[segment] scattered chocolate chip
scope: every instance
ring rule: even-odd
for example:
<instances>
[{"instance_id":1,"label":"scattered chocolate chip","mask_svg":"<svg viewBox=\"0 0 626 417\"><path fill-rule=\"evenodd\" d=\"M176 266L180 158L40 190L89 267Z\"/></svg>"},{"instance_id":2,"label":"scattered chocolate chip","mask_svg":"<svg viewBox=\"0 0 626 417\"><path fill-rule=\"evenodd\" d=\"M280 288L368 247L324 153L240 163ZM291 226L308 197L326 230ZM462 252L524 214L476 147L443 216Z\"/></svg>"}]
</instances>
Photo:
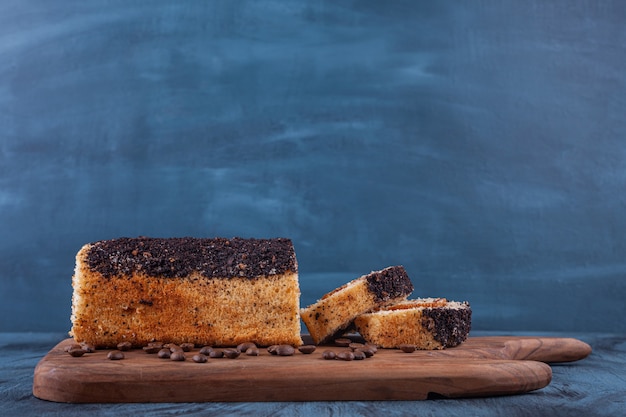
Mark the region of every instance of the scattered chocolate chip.
<instances>
[{"instance_id":1,"label":"scattered chocolate chip","mask_svg":"<svg viewBox=\"0 0 626 417\"><path fill-rule=\"evenodd\" d=\"M170 349L166 348L163 348L158 351L158 357L162 359L169 359L171 355L171 353Z\"/></svg>"},{"instance_id":2,"label":"scattered chocolate chip","mask_svg":"<svg viewBox=\"0 0 626 417\"><path fill-rule=\"evenodd\" d=\"M82 346L80 344L74 343L76 344L71 344L66 346L64 349L65 352L69 352L70 350L77 349L82 349Z\"/></svg>"},{"instance_id":3,"label":"scattered chocolate chip","mask_svg":"<svg viewBox=\"0 0 626 417\"><path fill-rule=\"evenodd\" d=\"M272 345L268 347L267 350L270 354L275 355L277 354L277 350L279 345Z\"/></svg>"},{"instance_id":4,"label":"scattered chocolate chip","mask_svg":"<svg viewBox=\"0 0 626 417\"><path fill-rule=\"evenodd\" d=\"M336 353L333 351L327 350L322 353L322 355L323 359L330 360L335 359L336 357Z\"/></svg>"},{"instance_id":5,"label":"scattered chocolate chip","mask_svg":"<svg viewBox=\"0 0 626 417\"><path fill-rule=\"evenodd\" d=\"M377 353L378 348L375 344L367 343L365 345L366 349L367 348L373 352L374 354Z\"/></svg>"},{"instance_id":6,"label":"scattered chocolate chip","mask_svg":"<svg viewBox=\"0 0 626 417\"><path fill-rule=\"evenodd\" d=\"M86 352L84 353L92 353L96 351L95 345L84 342L80 344L81 348Z\"/></svg>"},{"instance_id":7,"label":"scattered chocolate chip","mask_svg":"<svg viewBox=\"0 0 626 417\"><path fill-rule=\"evenodd\" d=\"M118 343L117 348L119 351L128 351L132 349L132 344L129 342L128 341L124 342Z\"/></svg>"},{"instance_id":8,"label":"scattered chocolate chip","mask_svg":"<svg viewBox=\"0 0 626 417\"><path fill-rule=\"evenodd\" d=\"M183 348L180 346L176 344L170 343L163 346L168 348L172 353L177 351L182 352L183 352Z\"/></svg>"},{"instance_id":9,"label":"scattered chocolate chip","mask_svg":"<svg viewBox=\"0 0 626 417\"><path fill-rule=\"evenodd\" d=\"M119 351L111 351L107 354L107 358L111 360L119 360L124 359L125 356L123 352L118 350Z\"/></svg>"},{"instance_id":10,"label":"scattered chocolate chip","mask_svg":"<svg viewBox=\"0 0 626 417\"><path fill-rule=\"evenodd\" d=\"M368 358L373 356L376 352L377 351L373 349L369 346L365 346L364 348L360 349L365 355Z\"/></svg>"},{"instance_id":11,"label":"scattered chocolate chip","mask_svg":"<svg viewBox=\"0 0 626 417\"><path fill-rule=\"evenodd\" d=\"M200 352L198 353L205 355L209 355L212 350L213 352L213 348L210 346L203 346L200 350Z\"/></svg>"},{"instance_id":12,"label":"scattered chocolate chip","mask_svg":"<svg viewBox=\"0 0 626 417\"><path fill-rule=\"evenodd\" d=\"M208 359L206 355L202 354L195 354L192 358L193 361L197 363L203 363L207 362Z\"/></svg>"},{"instance_id":13,"label":"scattered chocolate chip","mask_svg":"<svg viewBox=\"0 0 626 417\"><path fill-rule=\"evenodd\" d=\"M352 352L354 356L354 360L363 360L367 358L366 354L362 351L358 349L356 349Z\"/></svg>"},{"instance_id":14,"label":"scattered chocolate chip","mask_svg":"<svg viewBox=\"0 0 626 417\"><path fill-rule=\"evenodd\" d=\"M346 338L339 338L334 340L335 345L342 347L348 347L352 342L350 339Z\"/></svg>"},{"instance_id":15,"label":"scattered chocolate chip","mask_svg":"<svg viewBox=\"0 0 626 417\"><path fill-rule=\"evenodd\" d=\"M196 346L192 343L182 343L180 346L181 349L185 352L190 352Z\"/></svg>"},{"instance_id":16,"label":"scattered chocolate chip","mask_svg":"<svg viewBox=\"0 0 626 417\"><path fill-rule=\"evenodd\" d=\"M295 351L294 347L290 345L279 345L276 349L276 354L279 356L290 356L294 355Z\"/></svg>"},{"instance_id":17,"label":"scattered chocolate chip","mask_svg":"<svg viewBox=\"0 0 626 417\"><path fill-rule=\"evenodd\" d=\"M411 353L415 351L416 350L416 346L411 344L401 344L397 347L401 350L406 353Z\"/></svg>"},{"instance_id":18,"label":"scattered chocolate chip","mask_svg":"<svg viewBox=\"0 0 626 417\"><path fill-rule=\"evenodd\" d=\"M351 343L347 346L353 351L357 349L361 349L365 347L365 345L361 343Z\"/></svg>"},{"instance_id":19,"label":"scattered chocolate chip","mask_svg":"<svg viewBox=\"0 0 626 417\"><path fill-rule=\"evenodd\" d=\"M246 355L249 356L259 356L259 349L256 347L249 347L245 352Z\"/></svg>"},{"instance_id":20,"label":"scattered chocolate chip","mask_svg":"<svg viewBox=\"0 0 626 417\"><path fill-rule=\"evenodd\" d=\"M250 348L255 348L257 347L255 343L249 342L244 342L246 343L242 343L237 346L237 350L238 350L243 353L244 352L245 352Z\"/></svg>"},{"instance_id":21,"label":"scattered chocolate chip","mask_svg":"<svg viewBox=\"0 0 626 417\"><path fill-rule=\"evenodd\" d=\"M78 347L80 348L71 348L68 350L67 351L68 354L74 357L79 357L83 356L86 352L82 348Z\"/></svg>"},{"instance_id":22,"label":"scattered chocolate chip","mask_svg":"<svg viewBox=\"0 0 626 417\"><path fill-rule=\"evenodd\" d=\"M152 346L148 345L143 347L144 352L151 354L158 353L161 349L160 347L156 345Z\"/></svg>"},{"instance_id":23,"label":"scattered chocolate chip","mask_svg":"<svg viewBox=\"0 0 626 417\"><path fill-rule=\"evenodd\" d=\"M185 361L186 357L183 351L181 350L175 350L177 351L173 351L170 356L170 359L174 361Z\"/></svg>"},{"instance_id":24,"label":"scattered chocolate chip","mask_svg":"<svg viewBox=\"0 0 626 417\"><path fill-rule=\"evenodd\" d=\"M351 361L355 359L355 356L353 352L351 351L342 351L336 355L336 359L347 361Z\"/></svg>"},{"instance_id":25,"label":"scattered chocolate chip","mask_svg":"<svg viewBox=\"0 0 626 417\"><path fill-rule=\"evenodd\" d=\"M303 346L299 346L298 349L301 353L305 354L309 354L313 353L316 349L316 346L314 345L301 345Z\"/></svg>"},{"instance_id":26,"label":"scattered chocolate chip","mask_svg":"<svg viewBox=\"0 0 626 417\"><path fill-rule=\"evenodd\" d=\"M224 356L224 352L222 350L218 349L214 349L209 352L209 357L212 358L221 358Z\"/></svg>"},{"instance_id":27,"label":"scattered chocolate chip","mask_svg":"<svg viewBox=\"0 0 626 417\"><path fill-rule=\"evenodd\" d=\"M228 358L230 359L234 359L240 356L241 352L237 349L233 349L229 348L223 350L223 355Z\"/></svg>"}]
</instances>

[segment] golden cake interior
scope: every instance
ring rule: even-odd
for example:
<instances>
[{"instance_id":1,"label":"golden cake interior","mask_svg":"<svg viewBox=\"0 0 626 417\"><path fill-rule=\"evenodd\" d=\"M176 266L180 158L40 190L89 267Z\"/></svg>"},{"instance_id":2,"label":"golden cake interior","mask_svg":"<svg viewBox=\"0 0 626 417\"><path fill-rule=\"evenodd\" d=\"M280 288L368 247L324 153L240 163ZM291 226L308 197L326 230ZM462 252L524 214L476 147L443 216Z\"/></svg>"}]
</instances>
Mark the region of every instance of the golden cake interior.
<instances>
[{"instance_id":1,"label":"golden cake interior","mask_svg":"<svg viewBox=\"0 0 626 417\"><path fill-rule=\"evenodd\" d=\"M405 300L414 288L403 266L391 266L379 271L374 271L353 280L327 293L315 303L301 310L301 316L313 340L317 344L324 342L330 337L350 326L354 319L361 314L383 306L391 305L401 300Z\"/></svg>"},{"instance_id":2,"label":"golden cake interior","mask_svg":"<svg viewBox=\"0 0 626 417\"><path fill-rule=\"evenodd\" d=\"M471 309L467 303L449 301L444 298L422 298L424 299L406 300L377 311L360 315L354 321L356 328L365 340L385 348L395 348L403 344L415 345L419 350L444 349L449 340L456 345L465 339L471 326ZM457 319L454 325L447 323L443 326L447 341L442 339L435 329L442 326L442 323L435 323L429 312L438 310L444 312L450 317Z\"/></svg>"},{"instance_id":3,"label":"golden cake interior","mask_svg":"<svg viewBox=\"0 0 626 417\"><path fill-rule=\"evenodd\" d=\"M370 310L375 303L374 295L367 290L365 280L361 278L352 281L326 294L316 303L308 307L301 310L301 316L309 332L315 343L320 343L335 330L347 327L357 314Z\"/></svg>"}]
</instances>

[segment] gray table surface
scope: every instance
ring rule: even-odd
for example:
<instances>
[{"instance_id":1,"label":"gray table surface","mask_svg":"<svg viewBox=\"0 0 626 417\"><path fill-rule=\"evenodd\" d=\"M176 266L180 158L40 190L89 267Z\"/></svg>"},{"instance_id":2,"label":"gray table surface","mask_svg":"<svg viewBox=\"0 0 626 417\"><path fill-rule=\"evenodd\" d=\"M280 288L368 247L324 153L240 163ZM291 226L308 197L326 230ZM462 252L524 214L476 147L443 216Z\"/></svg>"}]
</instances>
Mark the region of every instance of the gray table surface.
<instances>
[{"instance_id":1,"label":"gray table surface","mask_svg":"<svg viewBox=\"0 0 626 417\"><path fill-rule=\"evenodd\" d=\"M187 415L192 416L234 415L275 416L339 416L344 415L357 416L382 415L389 416L412 415L426 416L437 415L494 416L550 415L565 416L583 415L588 416L626 416L626 335L593 333L567 334L530 333L534 335L566 337L575 337L592 345L593 353L586 359L568 364L552 364L553 379L547 387L527 394L484 398L414 401L295 402L241 403L169 403L147 404L64 404L39 400L32 395L32 381L34 369L39 360L55 345L68 336L61 333L0 333L0 415L57 415L66 417L92 415L113 416L117 417L126 415L163 416ZM472 336L501 334L474 332ZM506 333L524 335L529 333Z\"/></svg>"}]
</instances>

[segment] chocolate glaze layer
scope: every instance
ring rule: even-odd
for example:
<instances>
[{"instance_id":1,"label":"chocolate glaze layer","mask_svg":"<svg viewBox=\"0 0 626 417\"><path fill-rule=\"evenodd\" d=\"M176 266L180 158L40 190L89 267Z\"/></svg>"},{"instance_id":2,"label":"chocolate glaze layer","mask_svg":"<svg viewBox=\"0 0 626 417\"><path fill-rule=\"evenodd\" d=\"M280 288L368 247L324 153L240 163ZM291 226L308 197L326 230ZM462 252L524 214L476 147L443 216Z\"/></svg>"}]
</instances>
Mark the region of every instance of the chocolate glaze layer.
<instances>
[{"instance_id":1,"label":"chocolate glaze layer","mask_svg":"<svg viewBox=\"0 0 626 417\"><path fill-rule=\"evenodd\" d=\"M392 266L379 271L373 272L366 276L366 280L370 291L374 294L376 301L382 302L402 296L408 296L413 290L413 285L408 276L403 266Z\"/></svg>"},{"instance_id":2,"label":"chocolate glaze layer","mask_svg":"<svg viewBox=\"0 0 626 417\"><path fill-rule=\"evenodd\" d=\"M436 340L446 347L454 347L465 341L471 329L471 316L472 312L468 302L463 302L468 308L453 309L455 308L427 308L422 311L422 325L432 333L435 340Z\"/></svg>"},{"instance_id":3,"label":"chocolate glaze layer","mask_svg":"<svg viewBox=\"0 0 626 417\"><path fill-rule=\"evenodd\" d=\"M297 272L297 263L292 241L285 238L266 239L222 238L156 238L141 237L137 238L123 238L94 242L87 254L87 262L90 270L100 273L107 278L135 273L143 273L147 275L167 278L184 277L195 271L206 277L242 277L251 278L281 274L287 271Z\"/></svg>"}]
</instances>

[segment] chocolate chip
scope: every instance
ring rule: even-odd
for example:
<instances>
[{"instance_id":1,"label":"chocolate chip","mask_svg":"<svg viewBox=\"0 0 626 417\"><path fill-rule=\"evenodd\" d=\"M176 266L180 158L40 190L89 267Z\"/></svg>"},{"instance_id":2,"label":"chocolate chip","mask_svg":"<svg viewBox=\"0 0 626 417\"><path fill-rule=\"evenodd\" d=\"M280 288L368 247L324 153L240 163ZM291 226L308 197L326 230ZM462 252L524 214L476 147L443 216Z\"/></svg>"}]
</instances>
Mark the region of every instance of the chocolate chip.
<instances>
[{"instance_id":1,"label":"chocolate chip","mask_svg":"<svg viewBox=\"0 0 626 417\"><path fill-rule=\"evenodd\" d=\"M347 361L351 361L355 359L355 356L353 352L351 351L343 351L339 353L338 353L336 357L336 359Z\"/></svg>"},{"instance_id":2,"label":"chocolate chip","mask_svg":"<svg viewBox=\"0 0 626 417\"><path fill-rule=\"evenodd\" d=\"M357 349L361 349L365 347L365 345L361 343L350 343L349 346L353 351Z\"/></svg>"},{"instance_id":3,"label":"chocolate chip","mask_svg":"<svg viewBox=\"0 0 626 417\"><path fill-rule=\"evenodd\" d=\"M144 352L151 354L158 353L161 349L160 347L156 345L152 346L148 345L143 347Z\"/></svg>"},{"instance_id":4,"label":"chocolate chip","mask_svg":"<svg viewBox=\"0 0 626 417\"><path fill-rule=\"evenodd\" d=\"M96 351L95 345L84 342L83 341L80 345L81 347L85 352L86 353L92 353Z\"/></svg>"},{"instance_id":5,"label":"chocolate chip","mask_svg":"<svg viewBox=\"0 0 626 417\"><path fill-rule=\"evenodd\" d=\"M378 348L375 344L367 343L365 345L366 349L367 348L373 352L374 354L377 353Z\"/></svg>"},{"instance_id":6,"label":"chocolate chip","mask_svg":"<svg viewBox=\"0 0 626 417\"><path fill-rule=\"evenodd\" d=\"M124 342L118 343L117 348L118 350L123 351L128 351L132 349L132 344L129 342L128 341Z\"/></svg>"},{"instance_id":7,"label":"chocolate chip","mask_svg":"<svg viewBox=\"0 0 626 417\"><path fill-rule=\"evenodd\" d=\"M197 363L203 363L207 362L208 359L206 355L202 354L195 354L192 358L193 361Z\"/></svg>"},{"instance_id":8,"label":"chocolate chip","mask_svg":"<svg viewBox=\"0 0 626 417\"><path fill-rule=\"evenodd\" d=\"M190 352L196 346L192 343L182 343L180 346L181 349L185 352Z\"/></svg>"},{"instance_id":9,"label":"chocolate chip","mask_svg":"<svg viewBox=\"0 0 626 417\"><path fill-rule=\"evenodd\" d=\"M350 339L346 338L339 338L334 340L335 345L342 347L348 347L352 342Z\"/></svg>"},{"instance_id":10,"label":"chocolate chip","mask_svg":"<svg viewBox=\"0 0 626 417\"><path fill-rule=\"evenodd\" d=\"M76 344L71 344L66 346L64 349L65 352L69 352L70 350L77 349L82 349L82 346L80 344L74 343Z\"/></svg>"},{"instance_id":11,"label":"chocolate chip","mask_svg":"<svg viewBox=\"0 0 626 417\"><path fill-rule=\"evenodd\" d=\"M200 350L200 352L198 353L205 355L209 355L212 350L213 352L213 348L210 346L203 346Z\"/></svg>"},{"instance_id":12,"label":"chocolate chip","mask_svg":"<svg viewBox=\"0 0 626 417\"><path fill-rule=\"evenodd\" d=\"M222 350L218 349L214 349L209 352L209 357L212 358L221 358L224 356L224 352Z\"/></svg>"},{"instance_id":13,"label":"chocolate chip","mask_svg":"<svg viewBox=\"0 0 626 417\"><path fill-rule=\"evenodd\" d=\"M335 359L336 357L336 353L333 351L327 350L322 353L322 355L323 359L330 360Z\"/></svg>"},{"instance_id":14,"label":"chocolate chip","mask_svg":"<svg viewBox=\"0 0 626 417\"><path fill-rule=\"evenodd\" d=\"M71 349L67 350L67 353L74 357L79 357L83 356L86 352L80 347L78 348L69 348Z\"/></svg>"},{"instance_id":15,"label":"chocolate chip","mask_svg":"<svg viewBox=\"0 0 626 417\"><path fill-rule=\"evenodd\" d=\"M234 359L240 356L241 352L237 349L233 349L229 348L228 349L224 349L223 352L224 356L230 359Z\"/></svg>"},{"instance_id":16,"label":"chocolate chip","mask_svg":"<svg viewBox=\"0 0 626 417\"><path fill-rule=\"evenodd\" d=\"M183 352L183 348L180 346L176 344L170 343L163 346L168 348L172 353L177 351L182 352Z\"/></svg>"},{"instance_id":17,"label":"chocolate chip","mask_svg":"<svg viewBox=\"0 0 626 417\"><path fill-rule=\"evenodd\" d=\"M158 351L158 357L162 359L169 359L171 355L171 353L170 349L166 348L163 348Z\"/></svg>"},{"instance_id":18,"label":"chocolate chip","mask_svg":"<svg viewBox=\"0 0 626 417\"><path fill-rule=\"evenodd\" d=\"M143 349L145 352L150 354L157 353L163 348L163 343L159 342L149 342Z\"/></svg>"},{"instance_id":19,"label":"chocolate chip","mask_svg":"<svg viewBox=\"0 0 626 417\"><path fill-rule=\"evenodd\" d=\"M366 359L366 354L362 351L358 349L356 349L352 352L354 356L354 360L362 360Z\"/></svg>"},{"instance_id":20,"label":"chocolate chip","mask_svg":"<svg viewBox=\"0 0 626 417\"><path fill-rule=\"evenodd\" d=\"M181 350L175 350L177 351L173 351L170 356L170 359L174 361L185 361L186 357L183 351Z\"/></svg>"},{"instance_id":21,"label":"chocolate chip","mask_svg":"<svg viewBox=\"0 0 626 417\"><path fill-rule=\"evenodd\" d=\"M416 346L411 344L401 344L397 347L401 350L406 353L411 353L415 351L416 350Z\"/></svg>"},{"instance_id":22,"label":"chocolate chip","mask_svg":"<svg viewBox=\"0 0 626 417\"><path fill-rule=\"evenodd\" d=\"M243 353L244 352L245 352L250 348L255 348L257 347L255 343L249 342L244 342L246 343L242 343L237 346L237 350L238 350Z\"/></svg>"},{"instance_id":23,"label":"chocolate chip","mask_svg":"<svg viewBox=\"0 0 626 417\"><path fill-rule=\"evenodd\" d=\"M377 351L370 346L365 346L364 348L360 349L365 355L368 358L373 356L376 352Z\"/></svg>"},{"instance_id":24,"label":"chocolate chip","mask_svg":"<svg viewBox=\"0 0 626 417\"><path fill-rule=\"evenodd\" d=\"M249 356L259 356L259 349L256 347L249 347L245 352L246 355Z\"/></svg>"},{"instance_id":25,"label":"chocolate chip","mask_svg":"<svg viewBox=\"0 0 626 417\"><path fill-rule=\"evenodd\" d=\"M118 350L119 351L111 351L107 354L107 358L111 360L119 360L124 359L125 356L123 352Z\"/></svg>"},{"instance_id":26,"label":"chocolate chip","mask_svg":"<svg viewBox=\"0 0 626 417\"><path fill-rule=\"evenodd\" d=\"M303 346L299 346L298 349L301 353L305 354L309 354L313 353L316 349L316 346L314 345L301 345Z\"/></svg>"},{"instance_id":27,"label":"chocolate chip","mask_svg":"<svg viewBox=\"0 0 626 417\"><path fill-rule=\"evenodd\" d=\"M279 345L272 345L268 347L267 350L270 354L275 355L277 354L277 350Z\"/></svg>"},{"instance_id":28,"label":"chocolate chip","mask_svg":"<svg viewBox=\"0 0 626 417\"><path fill-rule=\"evenodd\" d=\"M276 354L279 356L291 356L295 353L295 349L293 346L289 345L279 345L276 349Z\"/></svg>"}]
</instances>

